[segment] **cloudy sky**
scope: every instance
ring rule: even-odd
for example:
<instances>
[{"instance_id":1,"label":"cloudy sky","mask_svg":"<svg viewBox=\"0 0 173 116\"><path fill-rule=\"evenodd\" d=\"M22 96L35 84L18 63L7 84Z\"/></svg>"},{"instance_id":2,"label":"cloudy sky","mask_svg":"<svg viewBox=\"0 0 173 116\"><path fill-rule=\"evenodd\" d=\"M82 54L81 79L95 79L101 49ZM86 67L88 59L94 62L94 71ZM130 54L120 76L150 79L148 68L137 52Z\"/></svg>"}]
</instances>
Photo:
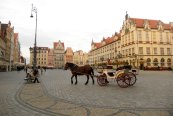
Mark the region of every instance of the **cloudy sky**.
<instances>
[{"instance_id":1,"label":"cloudy sky","mask_svg":"<svg viewBox=\"0 0 173 116\"><path fill-rule=\"evenodd\" d=\"M33 47L34 43L35 25L35 17L30 19L31 9L32 2L37 9L38 18L37 41L37 46L53 48L53 42L58 42L59 40L65 44L65 48L71 46L74 51L78 50L82 50L87 53L91 47L91 43L92 39L96 42L100 42L104 36L105 37L112 36L115 32L119 32L120 29L124 20L125 15L127 10L130 17L136 18L153 19L161 20L165 23L173 22L173 18L172 11L173 13L173 8L171 0L0 0L0 19L1 23L6 23L10 20L15 32L19 34L19 40L21 44L21 49L23 56L27 58L27 61L29 61L29 47Z\"/></svg>"}]
</instances>

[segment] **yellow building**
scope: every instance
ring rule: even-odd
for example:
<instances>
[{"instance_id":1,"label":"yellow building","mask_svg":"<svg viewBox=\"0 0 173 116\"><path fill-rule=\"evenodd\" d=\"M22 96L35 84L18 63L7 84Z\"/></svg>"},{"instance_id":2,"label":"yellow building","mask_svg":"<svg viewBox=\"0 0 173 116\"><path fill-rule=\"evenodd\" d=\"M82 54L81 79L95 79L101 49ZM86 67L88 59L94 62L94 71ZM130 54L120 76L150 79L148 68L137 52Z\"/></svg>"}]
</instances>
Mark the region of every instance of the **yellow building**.
<instances>
[{"instance_id":1,"label":"yellow building","mask_svg":"<svg viewBox=\"0 0 173 116\"><path fill-rule=\"evenodd\" d=\"M87 64L88 62L88 57L87 53L85 53L81 50L79 50L73 53L73 63L74 63L80 66L83 65Z\"/></svg>"},{"instance_id":2,"label":"yellow building","mask_svg":"<svg viewBox=\"0 0 173 116\"><path fill-rule=\"evenodd\" d=\"M172 67L173 65L173 56L172 58L173 52L173 23L166 24L159 20L144 19L136 18L129 18L128 14L126 14L122 27L119 34L115 34L110 41L112 42L106 42L110 38L103 39L101 42L97 43L92 42L91 47L91 49L89 57L90 64L94 64L102 62L108 63L108 61L109 61L115 64L121 65L126 64L130 64L134 67L137 67L142 69L148 67Z\"/></svg>"},{"instance_id":3,"label":"yellow building","mask_svg":"<svg viewBox=\"0 0 173 116\"><path fill-rule=\"evenodd\" d=\"M43 67L47 67L48 65L48 49L49 51L48 47L37 47L36 49L37 55L36 56L37 64L36 62L37 66ZM30 65L33 66L34 52L33 51L34 49L30 47Z\"/></svg>"}]
</instances>

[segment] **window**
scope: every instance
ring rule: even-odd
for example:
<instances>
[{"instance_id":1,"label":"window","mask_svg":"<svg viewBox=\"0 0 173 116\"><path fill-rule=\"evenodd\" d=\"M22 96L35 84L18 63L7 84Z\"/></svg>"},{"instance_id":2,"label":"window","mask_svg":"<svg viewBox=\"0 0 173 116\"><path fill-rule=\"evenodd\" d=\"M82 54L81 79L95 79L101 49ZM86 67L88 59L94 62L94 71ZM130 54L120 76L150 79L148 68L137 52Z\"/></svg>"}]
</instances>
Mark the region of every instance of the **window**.
<instances>
[{"instance_id":1,"label":"window","mask_svg":"<svg viewBox=\"0 0 173 116\"><path fill-rule=\"evenodd\" d=\"M147 64L147 66L151 66L151 59L149 57L146 62Z\"/></svg>"},{"instance_id":2,"label":"window","mask_svg":"<svg viewBox=\"0 0 173 116\"><path fill-rule=\"evenodd\" d=\"M138 33L138 41L142 41L142 36L141 32L143 31L139 30Z\"/></svg>"},{"instance_id":3,"label":"window","mask_svg":"<svg viewBox=\"0 0 173 116\"><path fill-rule=\"evenodd\" d=\"M171 55L171 49L169 48L167 48L167 55Z\"/></svg>"},{"instance_id":4,"label":"window","mask_svg":"<svg viewBox=\"0 0 173 116\"><path fill-rule=\"evenodd\" d=\"M143 54L143 47L139 47L139 54Z\"/></svg>"},{"instance_id":5,"label":"window","mask_svg":"<svg viewBox=\"0 0 173 116\"><path fill-rule=\"evenodd\" d=\"M154 55L157 55L157 48L154 48Z\"/></svg>"},{"instance_id":6,"label":"window","mask_svg":"<svg viewBox=\"0 0 173 116\"><path fill-rule=\"evenodd\" d=\"M134 42L134 33L132 31L131 36L132 36L131 39L132 37L132 42Z\"/></svg>"},{"instance_id":7,"label":"window","mask_svg":"<svg viewBox=\"0 0 173 116\"><path fill-rule=\"evenodd\" d=\"M150 47L146 47L146 53L149 54L150 54Z\"/></svg>"},{"instance_id":8,"label":"window","mask_svg":"<svg viewBox=\"0 0 173 116\"><path fill-rule=\"evenodd\" d=\"M164 66L165 62L164 64L165 60L164 58L161 58L161 62L160 60L161 64L161 66Z\"/></svg>"},{"instance_id":9,"label":"window","mask_svg":"<svg viewBox=\"0 0 173 116\"><path fill-rule=\"evenodd\" d=\"M132 54L135 53L135 49L133 47L132 50Z\"/></svg>"},{"instance_id":10,"label":"window","mask_svg":"<svg viewBox=\"0 0 173 116\"><path fill-rule=\"evenodd\" d=\"M166 39L168 44L170 42L169 38L169 34L170 33L166 32Z\"/></svg>"},{"instance_id":11,"label":"window","mask_svg":"<svg viewBox=\"0 0 173 116\"><path fill-rule=\"evenodd\" d=\"M171 59L169 57L167 60L167 65L170 66L171 66Z\"/></svg>"},{"instance_id":12,"label":"window","mask_svg":"<svg viewBox=\"0 0 173 116\"><path fill-rule=\"evenodd\" d=\"M164 55L164 48L160 48L160 54L163 55Z\"/></svg>"},{"instance_id":13,"label":"window","mask_svg":"<svg viewBox=\"0 0 173 116\"><path fill-rule=\"evenodd\" d=\"M162 32L160 32L160 42L163 42Z\"/></svg>"},{"instance_id":14,"label":"window","mask_svg":"<svg viewBox=\"0 0 173 116\"><path fill-rule=\"evenodd\" d=\"M156 32L153 32L153 42L156 42Z\"/></svg>"},{"instance_id":15,"label":"window","mask_svg":"<svg viewBox=\"0 0 173 116\"><path fill-rule=\"evenodd\" d=\"M150 32L146 31L146 41L149 42L149 33Z\"/></svg>"},{"instance_id":16,"label":"window","mask_svg":"<svg viewBox=\"0 0 173 116\"><path fill-rule=\"evenodd\" d=\"M158 59L156 57L153 61L153 65L156 66L158 66Z\"/></svg>"}]
</instances>

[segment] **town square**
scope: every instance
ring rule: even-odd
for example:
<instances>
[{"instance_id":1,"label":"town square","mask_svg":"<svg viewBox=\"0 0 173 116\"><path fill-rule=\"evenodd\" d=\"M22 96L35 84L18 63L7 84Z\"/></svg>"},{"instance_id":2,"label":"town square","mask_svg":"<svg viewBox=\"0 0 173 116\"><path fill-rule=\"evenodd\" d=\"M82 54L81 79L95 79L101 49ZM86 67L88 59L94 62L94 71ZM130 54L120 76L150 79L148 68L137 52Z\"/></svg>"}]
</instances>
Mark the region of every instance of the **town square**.
<instances>
[{"instance_id":1,"label":"town square","mask_svg":"<svg viewBox=\"0 0 173 116\"><path fill-rule=\"evenodd\" d=\"M164 71L160 72L154 71L140 71L137 77L137 81L135 85L128 88L121 88L114 82L110 82L108 86L99 86L96 82L93 86L91 78L88 85L84 85L86 78L82 76L78 78L79 82L77 85L71 85L70 80L71 73L69 71L58 69L53 70L47 70L40 75L39 79L41 83L26 83L24 79L25 75L25 71L16 72L16 71L11 72L7 73L1 72L0 99L1 97L0 115L4 116L16 116L20 115L33 116L42 115L44 116L51 115L63 116L67 115L72 116L94 116L96 115L103 116L107 115L114 116L173 116L173 101L172 99L173 95L172 91L173 85L172 86L173 81L172 77L173 73L170 71Z\"/></svg>"},{"instance_id":2,"label":"town square","mask_svg":"<svg viewBox=\"0 0 173 116\"><path fill-rule=\"evenodd\" d=\"M170 0L162 1L158 2L147 0L140 2L136 0L132 1L120 0L122 1L107 0L89 0L85 1L79 0L65 0L61 1L45 0L15 0L2 0L0 3L0 116L173 116L173 22L173 18L170 11L173 11Z\"/></svg>"}]
</instances>

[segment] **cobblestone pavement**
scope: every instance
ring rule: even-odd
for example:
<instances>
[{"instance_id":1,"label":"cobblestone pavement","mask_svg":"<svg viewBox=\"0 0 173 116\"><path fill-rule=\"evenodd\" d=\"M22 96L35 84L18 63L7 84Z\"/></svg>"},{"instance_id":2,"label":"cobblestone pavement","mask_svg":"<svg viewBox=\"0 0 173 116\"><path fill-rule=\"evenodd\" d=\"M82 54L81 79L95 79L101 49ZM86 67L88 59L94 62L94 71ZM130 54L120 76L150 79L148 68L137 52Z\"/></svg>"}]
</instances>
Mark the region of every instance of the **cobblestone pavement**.
<instances>
[{"instance_id":1,"label":"cobblestone pavement","mask_svg":"<svg viewBox=\"0 0 173 116\"><path fill-rule=\"evenodd\" d=\"M15 114L19 116L28 115L40 115L75 116L173 116L173 95L172 91L173 87L172 82L173 84L173 73L169 72L140 72L137 82L134 87L126 88L120 88L116 83L112 82L106 87L102 87L98 86L97 81L93 86L90 81L88 85L84 85L86 78L84 77L78 77L78 85L71 85L70 80L71 75L69 71L57 70L48 70L40 77L41 83L29 84L24 84L24 81L19 81L24 77L18 77L17 76L18 80L10 78L1 78L1 72L0 75L0 82L2 82L0 94L1 102L0 111L5 112L0 114L3 116ZM15 84L13 86L9 87L11 85L8 81ZM7 95L12 96L7 100ZM8 93L3 91L9 91L9 95ZM2 105L6 105L6 107L2 107ZM3 84L4 82L7 84ZM8 102L4 102L5 100ZM12 89L5 89L10 88Z\"/></svg>"},{"instance_id":2,"label":"cobblestone pavement","mask_svg":"<svg viewBox=\"0 0 173 116\"><path fill-rule=\"evenodd\" d=\"M7 72L9 73L4 72L0 72L0 116L45 116L48 114L46 113L42 113L37 111L37 112L30 108L25 107L18 102L17 103L18 96L15 95L18 94L19 89L19 87L20 89L24 82L23 80L25 72Z\"/></svg>"}]
</instances>

